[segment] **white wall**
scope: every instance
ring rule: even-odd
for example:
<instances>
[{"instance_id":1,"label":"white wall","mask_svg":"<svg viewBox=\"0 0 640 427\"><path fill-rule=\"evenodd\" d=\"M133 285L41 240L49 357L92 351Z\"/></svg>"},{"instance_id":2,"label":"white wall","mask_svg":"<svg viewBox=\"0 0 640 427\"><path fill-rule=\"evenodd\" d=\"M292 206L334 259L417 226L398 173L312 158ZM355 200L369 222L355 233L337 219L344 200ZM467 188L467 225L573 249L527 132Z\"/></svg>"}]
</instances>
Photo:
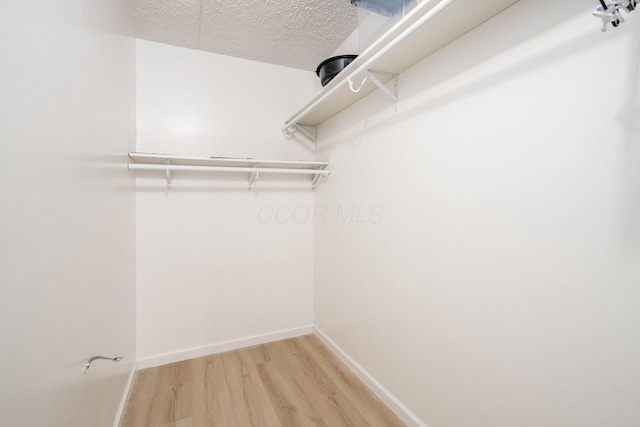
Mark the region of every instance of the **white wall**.
<instances>
[{"instance_id":1,"label":"white wall","mask_svg":"<svg viewBox=\"0 0 640 427\"><path fill-rule=\"evenodd\" d=\"M598 2L522 0L504 13L401 75L398 113L379 90L321 126L318 156L331 160L331 180L316 191L316 203L331 214L316 223L316 282L315 319L317 326L430 427L472 426L495 427L640 426L640 118L638 98L640 59L640 11L628 16L628 23L603 35L591 12ZM351 206L360 207L360 216L345 216Z\"/></svg>"},{"instance_id":2,"label":"white wall","mask_svg":"<svg viewBox=\"0 0 640 427\"><path fill-rule=\"evenodd\" d=\"M138 269L138 353L145 366L191 357L217 349L219 343L311 325L313 288L313 222L304 220L304 212L313 207L313 194L307 181L286 181L260 178L257 192L248 190L248 176L174 175L173 188L168 191L162 173L138 174L137 203ZM139 40L137 46L138 68L137 86L138 94L138 151L205 156L248 157L267 159L308 159L314 156L295 142L284 140L279 125L312 96L314 75L308 72ZM292 209L300 209L297 221L291 220Z\"/></svg>"},{"instance_id":3,"label":"white wall","mask_svg":"<svg viewBox=\"0 0 640 427\"><path fill-rule=\"evenodd\" d=\"M84 1L64 0L56 1L3 2L0 11L0 145L2 164L0 171L0 361L0 424L4 426L112 426L130 373L135 362L135 213L134 180L126 168L126 154L135 144L135 45L124 1L100 0ZM87 376L80 373L87 358L96 354L125 356L123 363L96 362Z\"/></svg>"}]
</instances>

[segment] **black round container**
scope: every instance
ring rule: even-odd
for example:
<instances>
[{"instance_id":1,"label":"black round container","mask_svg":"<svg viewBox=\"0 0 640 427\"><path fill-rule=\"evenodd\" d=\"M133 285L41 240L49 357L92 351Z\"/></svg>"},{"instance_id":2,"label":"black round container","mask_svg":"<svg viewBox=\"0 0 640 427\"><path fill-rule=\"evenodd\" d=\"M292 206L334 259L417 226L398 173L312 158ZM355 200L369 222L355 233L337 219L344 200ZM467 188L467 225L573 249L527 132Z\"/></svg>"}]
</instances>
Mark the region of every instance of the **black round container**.
<instances>
[{"instance_id":1,"label":"black round container","mask_svg":"<svg viewBox=\"0 0 640 427\"><path fill-rule=\"evenodd\" d=\"M318 65L316 72L321 81L322 86L324 86L328 83L341 71L358 56L356 55L341 55L339 56L333 57L325 60Z\"/></svg>"}]
</instances>

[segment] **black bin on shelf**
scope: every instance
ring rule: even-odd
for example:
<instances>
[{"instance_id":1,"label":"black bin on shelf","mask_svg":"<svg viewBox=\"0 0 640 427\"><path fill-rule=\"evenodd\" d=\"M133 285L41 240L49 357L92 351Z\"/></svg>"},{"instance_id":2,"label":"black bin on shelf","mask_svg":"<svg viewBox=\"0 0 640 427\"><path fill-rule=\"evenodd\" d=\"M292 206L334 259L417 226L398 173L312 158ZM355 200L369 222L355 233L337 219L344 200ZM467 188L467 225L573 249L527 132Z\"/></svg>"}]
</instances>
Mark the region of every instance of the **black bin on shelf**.
<instances>
[{"instance_id":1,"label":"black bin on shelf","mask_svg":"<svg viewBox=\"0 0 640 427\"><path fill-rule=\"evenodd\" d=\"M321 81L322 87L329 83L332 79L357 57L357 55L340 55L325 60L317 66L316 73Z\"/></svg>"}]
</instances>

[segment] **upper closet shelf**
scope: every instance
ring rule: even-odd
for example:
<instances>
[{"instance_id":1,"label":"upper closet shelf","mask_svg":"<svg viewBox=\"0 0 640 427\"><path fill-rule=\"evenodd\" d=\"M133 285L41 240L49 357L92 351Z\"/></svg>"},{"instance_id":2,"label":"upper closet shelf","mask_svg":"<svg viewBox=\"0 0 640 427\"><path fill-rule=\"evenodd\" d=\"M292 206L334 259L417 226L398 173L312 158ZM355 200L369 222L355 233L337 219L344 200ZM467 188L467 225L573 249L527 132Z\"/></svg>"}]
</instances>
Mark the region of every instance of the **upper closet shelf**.
<instances>
[{"instance_id":1,"label":"upper closet shelf","mask_svg":"<svg viewBox=\"0 0 640 427\"><path fill-rule=\"evenodd\" d=\"M129 157L133 162L128 165L129 169L136 170L158 170L166 172L167 186L171 187L172 171L196 171L207 172L248 173L250 187L263 173L309 175L314 188L322 177L327 178L330 173L327 169L330 163L319 161L296 161L262 160L247 158L210 157L196 157L146 153L129 153Z\"/></svg>"},{"instance_id":2,"label":"upper closet shelf","mask_svg":"<svg viewBox=\"0 0 640 427\"><path fill-rule=\"evenodd\" d=\"M362 98L377 88L381 88L393 101L397 101L397 75L458 38L517 2L519 0L425 0L361 54L296 113L284 122L283 131L289 139L297 130L315 141L315 127Z\"/></svg>"}]
</instances>

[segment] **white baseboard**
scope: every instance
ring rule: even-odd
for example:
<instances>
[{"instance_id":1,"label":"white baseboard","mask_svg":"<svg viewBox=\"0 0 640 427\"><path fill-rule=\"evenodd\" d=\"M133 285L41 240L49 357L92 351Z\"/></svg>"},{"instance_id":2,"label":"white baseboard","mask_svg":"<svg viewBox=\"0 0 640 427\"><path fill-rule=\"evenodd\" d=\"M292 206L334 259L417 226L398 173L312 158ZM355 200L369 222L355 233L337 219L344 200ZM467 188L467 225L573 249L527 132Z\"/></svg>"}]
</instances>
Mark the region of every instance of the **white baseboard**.
<instances>
[{"instance_id":1,"label":"white baseboard","mask_svg":"<svg viewBox=\"0 0 640 427\"><path fill-rule=\"evenodd\" d=\"M121 422L126 405L132 388L133 381L135 376L135 372L137 371L138 364L136 361L133 365L129 374L127 382L124 389L122 398L118 408L114 422L114 427L119 427Z\"/></svg>"},{"instance_id":2,"label":"white baseboard","mask_svg":"<svg viewBox=\"0 0 640 427\"><path fill-rule=\"evenodd\" d=\"M138 369L144 369L195 358L244 348L276 341L306 335L313 333L313 326L307 326L284 330L222 342L207 345L154 356L138 360Z\"/></svg>"},{"instance_id":3,"label":"white baseboard","mask_svg":"<svg viewBox=\"0 0 640 427\"><path fill-rule=\"evenodd\" d=\"M358 377L370 390L375 395L384 403L409 427L427 427L427 425L422 421L397 398L352 358L340 347L323 332L318 327L314 326L314 333L332 352L336 357L346 365L348 369Z\"/></svg>"}]
</instances>

